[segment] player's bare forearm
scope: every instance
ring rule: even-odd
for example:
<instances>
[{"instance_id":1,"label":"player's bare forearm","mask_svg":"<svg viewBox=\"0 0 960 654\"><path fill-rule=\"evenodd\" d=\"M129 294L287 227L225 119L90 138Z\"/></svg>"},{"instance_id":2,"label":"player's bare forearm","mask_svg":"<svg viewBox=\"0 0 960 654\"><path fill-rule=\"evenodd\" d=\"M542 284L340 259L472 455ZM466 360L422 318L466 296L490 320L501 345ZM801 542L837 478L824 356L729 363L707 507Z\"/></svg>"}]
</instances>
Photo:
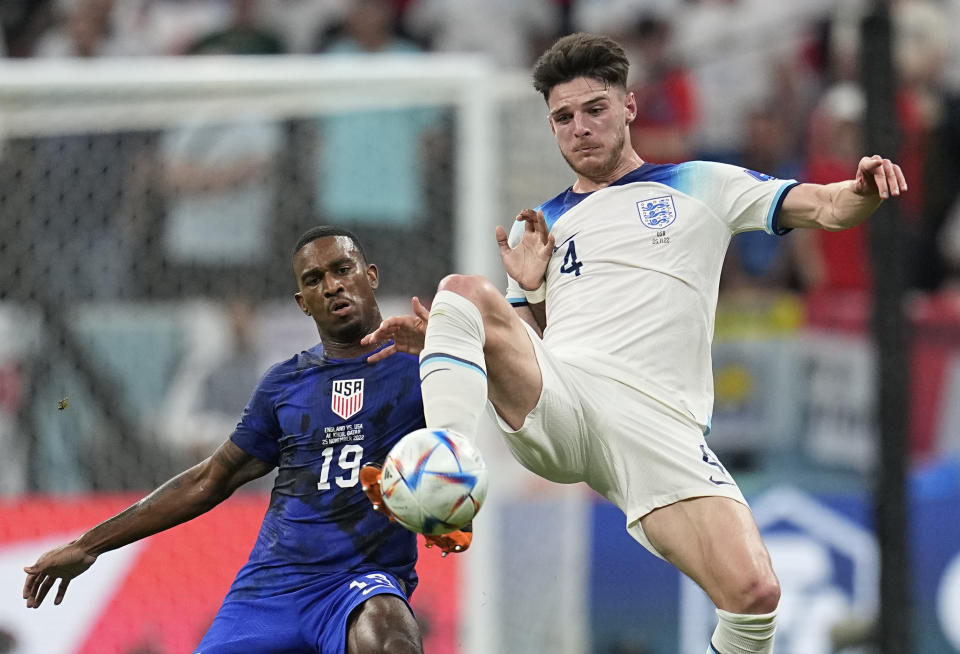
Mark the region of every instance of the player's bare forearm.
<instances>
[{"instance_id":1,"label":"player's bare forearm","mask_svg":"<svg viewBox=\"0 0 960 654\"><path fill-rule=\"evenodd\" d=\"M899 166L878 156L862 158L854 179L822 185L818 184L800 184L789 191L784 201L779 219L780 226L791 228L818 228L830 231L838 231L857 226L869 217L886 198L897 197L907 190L907 183Z\"/></svg>"},{"instance_id":2,"label":"player's bare forearm","mask_svg":"<svg viewBox=\"0 0 960 654\"><path fill-rule=\"evenodd\" d=\"M268 472L273 466L247 454L228 439L211 457L168 481L149 495L120 513L87 531L77 539L46 552L33 565L23 568L27 575L23 590L23 597L28 608L38 608L50 590L60 580L54 603L60 604L72 579L87 570L101 553L120 547L191 519L214 507L241 485Z\"/></svg>"},{"instance_id":3,"label":"player's bare forearm","mask_svg":"<svg viewBox=\"0 0 960 654\"><path fill-rule=\"evenodd\" d=\"M198 515L203 511L193 510L194 505L187 490L191 486L187 481L193 471L187 471L170 480L147 496L118 514L85 532L75 543L85 551L95 556L107 551L115 549L178 524Z\"/></svg>"},{"instance_id":4,"label":"player's bare forearm","mask_svg":"<svg viewBox=\"0 0 960 654\"><path fill-rule=\"evenodd\" d=\"M879 196L865 197L852 192L852 180L824 185L806 184L798 185L789 191L783 205L779 221L780 226L790 228L824 229L828 231L837 231L853 227L861 223L873 213L882 201Z\"/></svg>"},{"instance_id":5,"label":"player's bare forearm","mask_svg":"<svg viewBox=\"0 0 960 654\"><path fill-rule=\"evenodd\" d=\"M868 218L883 201L878 195L866 196L853 192L853 180L824 185L802 184L790 190L784 202L779 222L781 227L823 229L829 231L838 231L855 227Z\"/></svg>"},{"instance_id":6,"label":"player's bare forearm","mask_svg":"<svg viewBox=\"0 0 960 654\"><path fill-rule=\"evenodd\" d=\"M169 480L145 497L125 510L84 533L76 542L86 551L96 556L104 552L118 548L187 521L211 509L223 499L203 485L204 472L207 462L202 462Z\"/></svg>"},{"instance_id":7,"label":"player's bare forearm","mask_svg":"<svg viewBox=\"0 0 960 654\"><path fill-rule=\"evenodd\" d=\"M139 501L118 514L87 531L74 542L92 556L118 548L192 519L211 509L228 497L240 485L269 471L271 466L252 457L228 440L217 449L211 457L174 477Z\"/></svg>"}]
</instances>

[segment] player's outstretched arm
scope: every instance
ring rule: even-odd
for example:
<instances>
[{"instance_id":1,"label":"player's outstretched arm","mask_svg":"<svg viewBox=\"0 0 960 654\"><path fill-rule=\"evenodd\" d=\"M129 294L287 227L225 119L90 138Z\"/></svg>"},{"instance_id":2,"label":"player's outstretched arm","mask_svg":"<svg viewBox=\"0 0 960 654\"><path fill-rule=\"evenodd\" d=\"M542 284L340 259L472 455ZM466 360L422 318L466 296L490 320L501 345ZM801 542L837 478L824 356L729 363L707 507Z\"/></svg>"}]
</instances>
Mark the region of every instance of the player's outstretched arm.
<instances>
[{"instance_id":1,"label":"player's outstretched arm","mask_svg":"<svg viewBox=\"0 0 960 654\"><path fill-rule=\"evenodd\" d=\"M900 166L878 155L861 158L854 179L824 185L814 184L801 184L791 189L786 195L779 218L779 226L791 228L818 228L835 231L851 228L861 223L874 212L884 199L898 197L907 190L907 183Z\"/></svg>"},{"instance_id":2,"label":"player's outstretched arm","mask_svg":"<svg viewBox=\"0 0 960 654\"><path fill-rule=\"evenodd\" d=\"M414 316L396 316L385 319L375 331L370 333L361 340L362 345L371 345L378 342L393 341L390 345L376 352L367 358L368 363L375 363L397 352L403 352L418 355L423 348L425 331L429 316L429 312L416 296L411 301Z\"/></svg>"},{"instance_id":3,"label":"player's outstretched arm","mask_svg":"<svg viewBox=\"0 0 960 654\"><path fill-rule=\"evenodd\" d=\"M523 236L516 247L511 248L508 242L508 234L505 228L498 225L496 229L496 238L501 259L505 270L510 277L517 281L524 290L532 291L538 288L544 280L546 268L553 253L554 240L548 229L542 212L525 209L515 219L525 223Z\"/></svg>"},{"instance_id":4,"label":"player's outstretched arm","mask_svg":"<svg viewBox=\"0 0 960 654\"><path fill-rule=\"evenodd\" d=\"M27 608L36 608L40 606L54 584L61 580L53 604L60 604L72 579L87 570L101 553L117 548L187 521L211 509L225 499L242 484L266 474L273 466L248 454L227 439L211 457L171 479L144 498L115 516L94 527L75 540L46 552L33 565L23 568L27 575L23 590Z\"/></svg>"}]
</instances>

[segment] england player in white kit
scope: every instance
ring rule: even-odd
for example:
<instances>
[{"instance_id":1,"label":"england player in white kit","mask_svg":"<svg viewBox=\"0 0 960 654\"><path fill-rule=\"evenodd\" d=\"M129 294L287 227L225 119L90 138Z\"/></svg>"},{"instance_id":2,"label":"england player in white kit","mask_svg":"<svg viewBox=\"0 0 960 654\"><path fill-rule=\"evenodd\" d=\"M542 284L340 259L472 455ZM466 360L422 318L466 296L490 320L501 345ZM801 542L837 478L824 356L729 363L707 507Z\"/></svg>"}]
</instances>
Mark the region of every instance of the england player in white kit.
<instances>
[{"instance_id":1,"label":"england player in white kit","mask_svg":"<svg viewBox=\"0 0 960 654\"><path fill-rule=\"evenodd\" d=\"M613 377L654 396L707 428L713 399L710 351L721 266L731 237L737 232L762 229L774 235L786 232L775 221L786 192L796 184L732 166L707 162L692 162L679 165L643 164L600 191L577 193L569 189L540 207L556 246L546 270L546 326L542 339L553 351L573 363ZM515 306L527 305L525 293L511 277L506 298ZM514 224L510 244L515 247L523 236L524 222ZM584 298L592 298L585 308Z\"/></svg>"},{"instance_id":2,"label":"england player in white kit","mask_svg":"<svg viewBox=\"0 0 960 654\"><path fill-rule=\"evenodd\" d=\"M426 424L472 436L488 402L515 458L535 473L560 483L586 482L625 512L628 532L649 550L671 563L701 586L717 607L718 623L706 651L710 654L771 653L780 587L749 508L734 481L707 446L713 395L710 353L721 264L731 236L739 231L763 229L774 234L797 228L845 229L864 221L886 197L897 196L907 187L899 166L879 156L862 158L854 179L826 185L800 184L721 164L697 161L668 167L647 164L633 151L627 127L637 112L636 98L626 91L627 60L621 47L607 37L577 34L561 38L540 57L534 69L534 85L547 101L550 125L561 152L576 175L575 184L537 209L521 211L511 236L500 226L496 235L509 283L507 298L490 282L477 276L452 275L442 280L428 316L388 318L366 341L395 340L370 361L395 351L418 352Z\"/></svg>"},{"instance_id":3,"label":"england player in white kit","mask_svg":"<svg viewBox=\"0 0 960 654\"><path fill-rule=\"evenodd\" d=\"M692 162L679 165L643 164L601 190L581 194L569 189L539 207L554 244L545 275L546 325L537 354L541 369L562 378L557 389L546 379L547 391L520 431L498 418L514 456L534 473L558 481L585 481L625 511L629 531L654 553L637 521L655 508L694 496L724 495L743 502L739 489L703 439L709 428L713 399L713 380L710 354L721 265L732 234L749 229L764 229L773 235L784 231L775 224L782 201L796 182L780 180L740 168L711 162ZM509 279L507 299L516 308L530 304L518 281ZM522 240L526 222L517 222L509 238L513 248ZM619 454L611 463L602 451L610 446ZM543 441L567 442L561 449L543 447ZM573 394L562 393L563 384L579 386ZM622 459L643 465L606 465ZM542 455L547 450L560 453L552 457Z\"/></svg>"}]
</instances>

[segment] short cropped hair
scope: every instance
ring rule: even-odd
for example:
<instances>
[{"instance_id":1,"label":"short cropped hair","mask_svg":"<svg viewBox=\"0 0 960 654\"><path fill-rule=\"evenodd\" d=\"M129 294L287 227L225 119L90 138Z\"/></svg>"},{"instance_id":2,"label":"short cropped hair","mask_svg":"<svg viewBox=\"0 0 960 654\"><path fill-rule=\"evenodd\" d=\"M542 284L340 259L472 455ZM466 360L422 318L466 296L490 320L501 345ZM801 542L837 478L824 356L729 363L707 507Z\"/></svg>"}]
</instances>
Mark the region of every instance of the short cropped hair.
<instances>
[{"instance_id":1,"label":"short cropped hair","mask_svg":"<svg viewBox=\"0 0 960 654\"><path fill-rule=\"evenodd\" d=\"M539 57L533 68L533 86L547 101L551 91L555 86L583 77L601 80L608 85L625 89L629 64L625 52L620 44L606 36L583 33L575 33L560 38Z\"/></svg>"},{"instance_id":2,"label":"short cropped hair","mask_svg":"<svg viewBox=\"0 0 960 654\"><path fill-rule=\"evenodd\" d=\"M363 258L364 262L368 262L365 250L360 240L354 233L347 229L328 225L323 225L308 229L299 239L292 253L294 255L301 250L304 246L313 241L320 238L339 236L344 236L350 239Z\"/></svg>"}]
</instances>

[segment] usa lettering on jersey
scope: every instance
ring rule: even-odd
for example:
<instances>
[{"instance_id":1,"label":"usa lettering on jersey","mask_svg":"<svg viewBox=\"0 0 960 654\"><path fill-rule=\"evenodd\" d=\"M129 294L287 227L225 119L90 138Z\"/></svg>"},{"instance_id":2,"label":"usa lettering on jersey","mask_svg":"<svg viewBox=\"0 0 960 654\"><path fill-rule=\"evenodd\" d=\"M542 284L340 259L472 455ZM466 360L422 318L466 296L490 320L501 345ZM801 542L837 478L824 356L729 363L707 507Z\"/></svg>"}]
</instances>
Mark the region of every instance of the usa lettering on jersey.
<instances>
[{"instance_id":1,"label":"usa lettering on jersey","mask_svg":"<svg viewBox=\"0 0 960 654\"><path fill-rule=\"evenodd\" d=\"M337 415L344 419L348 419L357 413L362 409L364 396L364 379L351 379L349 380L333 380L332 385L331 410Z\"/></svg>"}]
</instances>

